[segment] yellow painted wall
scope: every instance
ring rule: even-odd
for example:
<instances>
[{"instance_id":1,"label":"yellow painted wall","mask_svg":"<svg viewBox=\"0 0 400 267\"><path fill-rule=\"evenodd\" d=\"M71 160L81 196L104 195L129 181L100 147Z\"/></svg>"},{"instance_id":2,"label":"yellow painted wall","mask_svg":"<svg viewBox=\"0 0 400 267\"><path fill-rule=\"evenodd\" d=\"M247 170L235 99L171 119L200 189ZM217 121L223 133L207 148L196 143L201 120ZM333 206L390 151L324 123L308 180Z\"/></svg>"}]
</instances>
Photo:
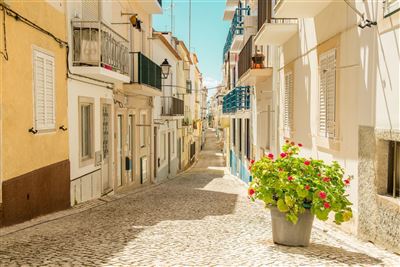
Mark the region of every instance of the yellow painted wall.
<instances>
[{"instance_id":1,"label":"yellow painted wall","mask_svg":"<svg viewBox=\"0 0 400 267\"><path fill-rule=\"evenodd\" d=\"M45 166L68 159L68 133L57 129L62 125L67 126L67 112L66 47L62 48L52 38L13 18L6 16L7 44L9 60L0 59L2 78L0 82L2 99L1 107L2 121L2 140L1 153L2 167L1 171L2 181L7 180ZM56 129L48 133L34 135L27 130L34 126L33 79L33 50L35 46L53 54L55 58L56 86L55 96L56 100ZM63 40L66 40L66 20L64 11L65 7L64 1L55 1L51 4L45 1L39 0L37 1L7 1L10 7L17 12ZM1 48L4 42L1 40Z\"/></svg>"}]
</instances>

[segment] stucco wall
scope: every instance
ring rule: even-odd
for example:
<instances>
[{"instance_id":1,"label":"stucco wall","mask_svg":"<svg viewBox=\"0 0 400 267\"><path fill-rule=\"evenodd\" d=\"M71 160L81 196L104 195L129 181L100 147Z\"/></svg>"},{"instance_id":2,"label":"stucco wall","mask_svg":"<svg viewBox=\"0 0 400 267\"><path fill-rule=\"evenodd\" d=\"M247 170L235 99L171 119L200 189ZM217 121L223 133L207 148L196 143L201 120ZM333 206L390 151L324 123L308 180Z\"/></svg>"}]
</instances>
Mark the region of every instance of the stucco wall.
<instances>
[{"instance_id":1,"label":"stucco wall","mask_svg":"<svg viewBox=\"0 0 400 267\"><path fill-rule=\"evenodd\" d=\"M385 172L385 165L387 165L388 143L381 139L377 139L373 127L360 126L359 131L359 177L360 177L358 189L359 205L359 235L364 239L372 241L400 253L400 214L398 201L386 195L385 192L380 191L379 184L386 184L387 176L387 168ZM400 135L399 133L396 140L400 140Z\"/></svg>"},{"instance_id":2,"label":"stucco wall","mask_svg":"<svg viewBox=\"0 0 400 267\"><path fill-rule=\"evenodd\" d=\"M1 86L2 102L1 108L2 118L2 167L1 171L3 181L45 166L68 159L68 133L57 129L62 125L68 128L67 114L66 47L62 48L50 37L6 15L8 62L1 58L2 72ZM55 59L55 94L56 104L55 108L56 118L56 129L48 133L41 133L34 135L27 131L34 126L33 75L33 57L32 52L35 47L42 49L53 55ZM66 21L63 4L57 8L44 1L29 2L19 1L8 1L10 7L63 40L66 40Z\"/></svg>"}]
</instances>

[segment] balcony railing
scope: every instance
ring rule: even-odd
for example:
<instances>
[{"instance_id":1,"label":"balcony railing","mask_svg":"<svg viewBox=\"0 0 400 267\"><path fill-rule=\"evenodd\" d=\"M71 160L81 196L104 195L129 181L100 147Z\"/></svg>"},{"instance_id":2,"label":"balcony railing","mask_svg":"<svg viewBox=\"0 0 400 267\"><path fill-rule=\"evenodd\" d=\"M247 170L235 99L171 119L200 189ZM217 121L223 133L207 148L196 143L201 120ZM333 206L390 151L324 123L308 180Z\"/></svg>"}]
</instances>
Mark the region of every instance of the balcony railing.
<instances>
[{"instance_id":1,"label":"balcony railing","mask_svg":"<svg viewBox=\"0 0 400 267\"><path fill-rule=\"evenodd\" d=\"M163 96L162 98L161 96L162 106L162 115L167 116L183 116L184 114L184 101L178 98L170 96Z\"/></svg>"},{"instance_id":2,"label":"balcony railing","mask_svg":"<svg viewBox=\"0 0 400 267\"><path fill-rule=\"evenodd\" d=\"M237 8L235 12L235 14L232 20L231 27L230 27L226 41L223 52L223 57L225 60L225 55L230 49L234 39L235 35L243 35L244 31L244 13L248 13L249 15L250 9L248 8Z\"/></svg>"},{"instance_id":3,"label":"balcony railing","mask_svg":"<svg viewBox=\"0 0 400 267\"><path fill-rule=\"evenodd\" d=\"M223 108L223 112L224 114L231 113L236 113L237 111L250 109L250 87L248 86L240 86L242 87L237 87L232 90L226 95L224 97Z\"/></svg>"},{"instance_id":4,"label":"balcony railing","mask_svg":"<svg viewBox=\"0 0 400 267\"><path fill-rule=\"evenodd\" d=\"M121 74L128 75L129 71L129 64L128 41L112 29L100 21L72 21L73 39L73 66L91 66L102 67L106 69L121 73Z\"/></svg>"},{"instance_id":5,"label":"balcony railing","mask_svg":"<svg viewBox=\"0 0 400 267\"><path fill-rule=\"evenodd\" d=\"M141 53L139 52L131 53L131 62L132 66L130 75L131 79L131 83L144 84L155 88L159 90L162 90L161 83L161 67Z\"/></svg>"},{"instance_id":6,"label":"balcony railing","mask_svg":"<svg viewBox=\"0 0 400 267\"><path fill-rule=\"evenodd\" d=\"M270 49L269 45L264 53L264 46L255 46L253 40L255 36L251 36L241 51L239 55L238 66L238 75L239 79L250 69L262 69L266 67L271 67L272 65L270 58Z\"/></svg>"},{"instance_id":7,"label":"balcony railing","mask_svg":"<svg viewBox=\"0 0 400 267\"><path fill-rule=\"evenodd\" d=\"M296 23L298 19L286 18L274 18L274 13L273 9L277 1L278 0L265 0L263 1L258 1L258 29L259 31L264 24L265 23L277 23L275 24L284 23Z\"/></svg>"}]
</instances>

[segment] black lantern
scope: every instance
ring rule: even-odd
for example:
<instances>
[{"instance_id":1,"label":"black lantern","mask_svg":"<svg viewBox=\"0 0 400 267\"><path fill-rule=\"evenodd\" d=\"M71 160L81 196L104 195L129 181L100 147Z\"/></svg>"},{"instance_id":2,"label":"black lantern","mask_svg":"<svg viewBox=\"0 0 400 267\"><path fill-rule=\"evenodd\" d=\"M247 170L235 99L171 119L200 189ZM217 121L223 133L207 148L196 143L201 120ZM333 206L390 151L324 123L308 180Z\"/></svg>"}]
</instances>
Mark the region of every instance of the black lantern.
<instances>
[{"instance_id":1,"label":"black lantern","mask_svg":"<svg viewBox=\"0 0 400 267\"><path fill-rule=\"evenodd\" d=\"M160 64L161 68L162 78L165 79L167 79L169 75L171 66L166 58L161 65Z\"/></svg>"}]
</instances>

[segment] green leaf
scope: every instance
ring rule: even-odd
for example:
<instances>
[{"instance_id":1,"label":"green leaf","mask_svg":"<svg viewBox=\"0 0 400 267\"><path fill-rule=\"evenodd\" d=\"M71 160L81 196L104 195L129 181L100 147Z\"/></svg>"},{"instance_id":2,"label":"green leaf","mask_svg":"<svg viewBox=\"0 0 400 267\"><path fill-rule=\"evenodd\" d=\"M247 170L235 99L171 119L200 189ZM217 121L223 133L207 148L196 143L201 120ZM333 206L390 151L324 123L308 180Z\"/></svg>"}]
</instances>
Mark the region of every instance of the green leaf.
<instances>
[{"instance_id":1,"label":"green leaf","mask_svg":"<svg viewBox=\"0 0 400 267\"><path fill-rule=\"evenodd\" d=\"M297 215L292 213L288 213L286 216L287 220L288 220L294 224L297 224L298 220L298 216Z\"/></svg>"},{"instance_id":2,"label":"green leaf","mask_svg":"<svg viewBox=\"0 0 400 267\"><path fill-rule=\"evenodd\" d=\"M284 199L279 199L277 203L277 208L278 208L280 212L286 212L290 209L288 207L283 200Z\"/></svg>"},{"instance_id":3,"label":"green leaf","mask_svg":"<svg viewBox=\"0 0 400 267\"><path fill-rule=\"evenodd\" d=\"M295 202L295 200L290 196L291 195L285 194L285 202L288 207L293 207L293 206Z\"/></svg>"},{"instance_id":4,"label":"green leaf","mask_svg":"<svg viewBox=\"0 0 400 267\"><path fill-rule=\"evenodd\" d=\"M323 210L317 209L315 212L315 214L319 220L325 221L329 219L328 218L329 211L325 209Z\"/></svg>"}]
</instances>

